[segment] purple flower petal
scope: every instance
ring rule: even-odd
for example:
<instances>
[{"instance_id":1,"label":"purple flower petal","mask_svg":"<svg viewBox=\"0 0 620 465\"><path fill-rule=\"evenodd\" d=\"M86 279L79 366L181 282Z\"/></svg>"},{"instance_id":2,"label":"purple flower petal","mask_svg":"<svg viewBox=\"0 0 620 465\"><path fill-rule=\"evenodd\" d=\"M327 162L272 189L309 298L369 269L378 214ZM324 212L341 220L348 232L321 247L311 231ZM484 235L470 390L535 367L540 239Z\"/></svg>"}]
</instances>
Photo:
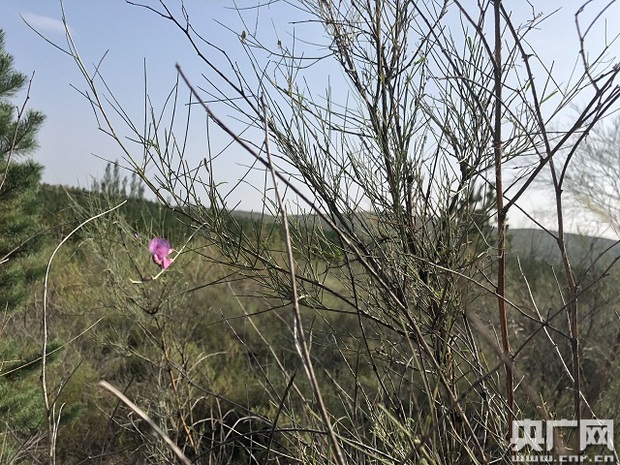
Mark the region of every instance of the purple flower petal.
<instances>
[{"instance_id":1,"label":"purple flower petal","mask_svg":"<svg viewBox=\"0 0 620 465\"><path fill-rule=\"evenodd\" d=\"M164 257L162 262L161 265L163 269L167 269L170 265L172 262L172 260L170 258L166 257Z\"/></svg>"},{"instance_id":2,"label":"purple flower petal","mask_svg":"<svg viewBox=\"0 0 620 465\"><path fill-rule=\"evenodd\" d=\"M170 250L170 245L167 240L163 238L155 237L150 242L149 246L149 250L152 254L157 255L161 257L168 255Z\"/></svg>"},{"instance_id":3,"label":"purple flower petal","mask_svg":"<svg viewBox=\"0 0 620 465\"><path fill-rule=\"evenodd\" d=\"M164 269L166 269L173 261L167 257L171 251L169 242L163 238L154 237L150 242L149 246L149 250L152 255L153 262Z\"/></svg>"}]
</instances>

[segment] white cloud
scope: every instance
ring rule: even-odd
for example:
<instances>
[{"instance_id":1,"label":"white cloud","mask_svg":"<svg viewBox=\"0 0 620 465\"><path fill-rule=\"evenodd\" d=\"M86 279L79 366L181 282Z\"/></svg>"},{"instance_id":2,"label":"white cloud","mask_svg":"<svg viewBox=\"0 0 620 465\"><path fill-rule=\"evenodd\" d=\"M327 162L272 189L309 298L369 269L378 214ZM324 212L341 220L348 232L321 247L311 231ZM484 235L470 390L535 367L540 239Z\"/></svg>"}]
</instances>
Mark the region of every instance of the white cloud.
<instances>
[{"instance_id":1,"label":"white cloud","mask_svg":"<svg viewBox=\"0 0 620 465\"><path fill-rule=\"evenodd\" d=\"M32 27L39 32L60 33L65 34L65 27L62 21L51 17L45 16L40 15L28 12L21 13L21 17Z\"/></svg>"}]
</instances>

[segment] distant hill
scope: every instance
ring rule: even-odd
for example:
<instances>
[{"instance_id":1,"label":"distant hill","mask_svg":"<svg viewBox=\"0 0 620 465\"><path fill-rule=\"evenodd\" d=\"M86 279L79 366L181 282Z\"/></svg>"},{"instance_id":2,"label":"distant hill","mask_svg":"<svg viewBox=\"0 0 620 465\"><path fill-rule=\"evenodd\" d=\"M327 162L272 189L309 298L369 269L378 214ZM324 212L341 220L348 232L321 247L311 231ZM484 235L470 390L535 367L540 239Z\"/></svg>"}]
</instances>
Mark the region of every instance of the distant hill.
<instances>
[{"instance_id":1,"label":"distant hill","mask_svg":"<svg viewBox=\"0 0 620 465\"><path fill-rule=\"evenodd\" d=\"M534 258L552 263L558 263L561 257L556 239L544 231L537 229L509 229L509 255L524 258ZM584 261L589 262L604 253L607 259L613 259L620 255L620 242L609 239L575 234L566 234L566 243L570 258L575 264Z\"/></svg>"},{"instance_id":2,"label":"distant hill","mask_svg":"<svg viewBox=\"0 0 620 465\"><path fill-rule=\"evenodd\" d=\"M61 235L66 233L68 228L73 228L75 217L69 213L77 206L72 201L85 206L97 195L85 189L42 184L39 195L44 210L43 223L47 226L62 226L59 231ZM509 229L509 255L513 257L534 258L554 264L559 262L561 257L555 238L543 230L535 229ZM620 256L620 242L609 239L575 234L566 234L567 245L572 261L576 264L582 261L590 262L604 252L607 260ZM176 229L185 230L187 219L162 207L155 201L144 199L130 199L125 210L134 224L144 223L146 218L158 219L160 224L164 224L168 233ZM231 214L236 220L245 226L250 222L262 221L271 222L275 219L267 213L236 210ZM330 228L319 218L314 215L291 215L290 219L311 228L320 223L328 232Z\"/></svg>"}]
</instances>

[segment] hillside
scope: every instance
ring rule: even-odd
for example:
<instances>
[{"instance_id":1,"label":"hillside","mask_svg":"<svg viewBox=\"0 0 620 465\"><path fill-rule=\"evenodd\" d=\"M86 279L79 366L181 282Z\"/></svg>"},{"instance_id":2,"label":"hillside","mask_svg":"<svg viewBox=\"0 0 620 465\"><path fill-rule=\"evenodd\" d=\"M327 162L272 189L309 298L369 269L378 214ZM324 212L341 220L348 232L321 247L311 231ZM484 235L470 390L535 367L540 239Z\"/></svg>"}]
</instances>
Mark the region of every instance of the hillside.
<instances>
[{"instance_id":1,"label":"hillside","mask_svg":"<svg viewBox=\"0 0 620 465\"><path fill-rule=\"evenodd\" d=\"M509 229L510 244L509 255L521 258L532 258L556 264L561 259L556 239L541 229ZM575 234L566 234L567 249L573 262L590 262L603 254L609 259L616 258L620 253L620 242L609 239Z\"/></svg>"},{"instance_id":2,"label":"hillside","mask_svg":"<svg viewBox=\"0 0 620 465\"><path fill-rule=\"evenodd\" d=\"M65 224L61 231L68 232L72 217L71 212L80 206L91 203L98 195L83 189L43 184L39 193L40 199L45 211L43 223L50 226L54 223L55 227ZM521 258L534 258L552 263L559 263L560 255L556 239L541 229L512 229L508 231L509 239L509 255ZM620 243L609 239L576 234L566 234L568 249L572 259L577 262L592 260L604 252L608 258L614 258L620 255ZM165 229L179 233L178 229L184 229L183 223L187 223L187 219L178 213L168 211L156 202L146 199L129 199L125 211L135 224L147 217L164 219ZM237 210L231 214L242 225L264 221L270 225L275 219L268 213ZM313 228L320 223L328 231L330 227L312 214L305 220L294 214L290 219Z\"/></svg>"},{"instance_id":3,"label":"hillside","mask_svg":"<svg viewBox=\"0 0 620 465\"><path fill-rule=\"evenodd\" d=\"M481 399L489 399L489 417L499 417L504 410L497 339L498 322L493 250L481 250L480 261L457 272L470 280L455 280L451 271L397 253L380 258L394 283L407 284L406 305L377 279L377 274L345 253L333 230L321 234L316 216L291 216L299 301L300 333L295 332L283 239L276 217L241 211L219 217L206 208L188 207L209 225L195 234L184 209L174 212L146 199L131 198L123 207L84 226L55 255L43 306L43 283L38 283L28 308L7 316L0 332L0 415L8 432L0 449L0 463L42 463L42 450L22 446L34 437L43 437L48 414L42 406L41 319L48 325L47 392L59 393L52 401L63 406L57 445L58 463L112 465L123 463L175 463L137 416L97 386L102 379L119 389L157 422L195 463L237 464L271 463L270 457L298 457L308 430L322 426L307 414L313 407L312 387L304 374L295 334L304 334L309 342L313 365L328 413L344 425L342 435L351 434L347 425L357 425L352 441L392 441L397 431L411 433L408 442L426 434L425 423L444 414L432 410L442 403L419 394L427 386L441 393L437 365L420 370L410 362L418 355L413 329L429 340L449 373L460 373L448 382L477 422ZM553 237L537 229L509 230L509 257L508 268L509 331L521 378L558 416L569 417L572 406L571 384L565 372L571 358L565 288L558 278L559 256ZM604 251L610 249L603 263L620 255L619 245L607 239L568 234L568 246L580 281L579 314L584 394L600 418L615 418L620 368L620 348L617 315L620 310L619 273L588 265ZM42 185L39 195L43 208L41 228L47 230L48 257L61 240L80 223L122 200L78 189ZM153 262L147 246L154 235L165 236L179 252L171 255L174 264L162 271ZM534 418L538 411L527 391L516 391L522 418ZM488 447L496 455L503 453L502 442ZM428 450L436 450L445 438L442 434ZM401 460L380 463L409 463L405 454ZM384 250L397 250L396 240ZM440 333L442 320L449 339ZM432 463L464 463L458 459ZM24 460L10 462L21 453ZM401 413L406 423L396 423Z\"/></svg>"}]
</instances>

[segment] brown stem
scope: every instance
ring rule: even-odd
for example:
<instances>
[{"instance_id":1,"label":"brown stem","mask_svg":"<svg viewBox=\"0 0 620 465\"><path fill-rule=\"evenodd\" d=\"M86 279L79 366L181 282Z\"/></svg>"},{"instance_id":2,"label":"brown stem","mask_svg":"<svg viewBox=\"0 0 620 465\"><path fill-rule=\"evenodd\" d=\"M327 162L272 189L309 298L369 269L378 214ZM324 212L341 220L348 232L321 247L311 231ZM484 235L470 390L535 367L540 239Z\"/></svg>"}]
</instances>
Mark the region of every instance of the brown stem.
<instances>
[{"instance_id":1,"label":"brown stem","mask_svg":"<svg viewBox=\"0 0 620 465\"><path fill-rule=\"evenodd\" d=\"M187 423L183 414L177 385L168 353L168 347L165 340L162 335L162 351L164 366L170 380L172 391L174 395L178 418L193 452L197 454L198 452L191 430Z\"/></svg>"},{"instance_id":2,"label":"brown stem","mask_svg":"<svg viewBox=\"0 0 620 465\"><path fill-rule=\"evenodd\" d=\"M495 43L494 58L494 94L495 98L493 142L495 165L496 197L498 216L498 253L497 296L503 353L506 372L507 418L510 426L514 418L513 405L513 377L506 309L506 286L505 282L506 272L506 240L505 236L507 211L504 207L503 194L502 167L502 78L501 15L501 0L494 0Z\"/></svg>"},{"instance_id":3,"label":"brown stem","mask_svg":"<svg viewBox=\"0 0 620 465\"><path fill-rule=\"evenodd\" d=\"M266 108L263 102L264 113L265 143L265 150L273 183L274 192L280 210L283 227L287 258L290 274L291 296L294 320L294 326L293 331L296 347L312 389L319 413L324 423L334 456L333 460L338 465L347 465L335 431L332 424L315 374L308 344L306 339L300 310L295 267L295 263L289 230L288 219L284 199L280 193L278 185L278 178L273 164L269 147L269 134Z\"/></svg>"},{"instance_id":4,"label":"brown stem","mask_svg":"<svg viewBox=\"0 0 620 465\"><path fill-rule=\"evenodd\" d=\"M578 299L579 291L566 245L562 196L563 186L563 179L558 179L553 161L554 160L550 160L550 165L555 191L556 209L558 229L557 243L560 250L566 276L570 300L568 302L568 314L570 326L570 340L572 356L573 394L573 400L575 419L580 422L582 415L580 364L580 351L579 336L578 313ZM579 443L579 437L577 434L576 439L576 450L580 450Z\"/></svg>"}]
</instances>

